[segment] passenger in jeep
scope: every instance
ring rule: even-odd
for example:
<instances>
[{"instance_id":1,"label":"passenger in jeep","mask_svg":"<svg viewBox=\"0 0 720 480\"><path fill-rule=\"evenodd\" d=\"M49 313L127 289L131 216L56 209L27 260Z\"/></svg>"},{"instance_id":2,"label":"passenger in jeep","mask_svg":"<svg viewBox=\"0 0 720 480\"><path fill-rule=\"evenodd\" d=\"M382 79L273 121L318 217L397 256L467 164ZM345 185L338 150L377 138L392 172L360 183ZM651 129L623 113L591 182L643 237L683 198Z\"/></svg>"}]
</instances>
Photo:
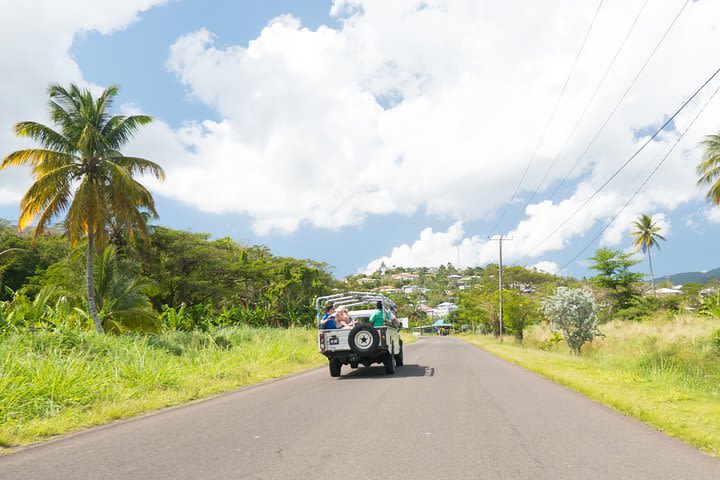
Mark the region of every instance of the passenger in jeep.
<instances>
[{"instance_id":1,"label":"passenger in jeep","mask_svg":"<svg viewBox=\"0 0 720 480\"><path fill-rule=\"evenodd\" d=\"M369 320L375 327L379 327L383 326L385 321L383 309L383 305L382 301L378 301L376 305L377 309L372 315Z\"/></svg>"},{"instance_id":2,"label":"passenger in jeep","mask_svg":"<svg viewBox=\"0 0 720 480\"><path fill-rule=\"evenodd\" d=\"M339 306L337 310L335 315L335 319L336 323L340 329L349 329L355 326L356 322L355 320L351 320L347 308L344 306Z\"/></svg>"},{"instance_id":3,"label":"passenger in jeep","mask_svg":"<svg viewBox=\"0 0 720 480\"><path fill-rule=\"evenodd\" d=\"M333 305L329 304L325 309L325 313L320 323L322 329L338 329L335 317L336 313Z\"/></svg>"}]
</instances>

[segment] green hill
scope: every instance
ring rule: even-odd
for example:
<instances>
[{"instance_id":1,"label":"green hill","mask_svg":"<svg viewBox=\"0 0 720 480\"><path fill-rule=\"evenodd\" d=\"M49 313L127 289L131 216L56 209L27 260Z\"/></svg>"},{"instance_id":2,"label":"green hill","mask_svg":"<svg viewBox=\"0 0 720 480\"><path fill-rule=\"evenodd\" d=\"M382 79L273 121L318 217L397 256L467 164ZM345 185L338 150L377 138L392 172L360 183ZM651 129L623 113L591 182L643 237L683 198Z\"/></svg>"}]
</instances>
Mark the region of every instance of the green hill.
<instances>
[{"instance_id":1,"label":"green hill","mask_svg":"<svg viewBox=\"0 0 720 480\"><path fill-rule=\"evenodd\" d=\"M713 279L720 279L720 267L706 272L687 272L674 274L667 277L660 277L655 279L656 282L661 282L667 279L674 285L683 285L689 283L697 283L704 284Z\"/></svg>"}]
</instances>

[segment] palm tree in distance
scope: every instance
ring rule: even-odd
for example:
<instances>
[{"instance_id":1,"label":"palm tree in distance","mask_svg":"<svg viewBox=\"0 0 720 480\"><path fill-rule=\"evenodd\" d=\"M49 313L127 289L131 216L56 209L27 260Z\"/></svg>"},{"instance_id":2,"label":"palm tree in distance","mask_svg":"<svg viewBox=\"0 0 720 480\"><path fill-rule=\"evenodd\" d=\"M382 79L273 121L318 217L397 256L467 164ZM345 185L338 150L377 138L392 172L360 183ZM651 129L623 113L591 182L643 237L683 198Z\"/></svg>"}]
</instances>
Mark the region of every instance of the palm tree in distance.
<instances>
[{"instance_id":1,"label":"palm tree in distance","mask_svg":"<svg viewBox=\"0 0 720 480\"><path fill-rule=\"evenodd\" d=\"M633 244L637 250L641 250L648 255L652 289L655 296L656 294L654 276L652 265L651 254L650 250L654 246L659 249L659 240L665 241L665 238L659 234L660 228L650 215L643 214L632 224L636 230L630 233L634 238Z\"/></svg>"},{"instance_id":2,"label":"palm tree in distance","mask_svg":"<svg viewBox=\"0 0 720 480\"><path fill-rule=\"evenodd\" d=\"M84 236L87 240L86 263L86 282L88 309L98 332L104 331L95 300L94 273L94 250L104 248L107 236L106 227L111 219L117 219L128 228L130 237L136 232L148 236L143 211L157 218L154 201L149 191L132 176L150 173L161 181L165 178L161 166L146 159L125 156L119 151L140 127L151 122L151 117L142 115L110 115L109 111L118 91L117 85L107 88L95 99L90 91L71 84L68 89L54 83L48 89L50 117L57 129L32 121L18 122L14 128L16 135L30 138L39 143L40 147L16 151L7 156L0 165L0 169L23 165L31 167L34 182L21 200L18 227L21 231L38 218L33 237L33 243L55 217L65 213L64 226L71 244L76 245Z\"/></svg>"},{"instance_id":3,"label":"palm tree in distance","mask_svg":"<svg viewBox=\"0 0 720 480\"><path fill-rule=\"evenodd\" d=\"M720 132L719 134L706 136L701 145L705 151L702 161L697 167L698 180L697 185L709 185L709 189L706 196L707 200L713 204L720 205Z\"/></svg>"}]
</instances>

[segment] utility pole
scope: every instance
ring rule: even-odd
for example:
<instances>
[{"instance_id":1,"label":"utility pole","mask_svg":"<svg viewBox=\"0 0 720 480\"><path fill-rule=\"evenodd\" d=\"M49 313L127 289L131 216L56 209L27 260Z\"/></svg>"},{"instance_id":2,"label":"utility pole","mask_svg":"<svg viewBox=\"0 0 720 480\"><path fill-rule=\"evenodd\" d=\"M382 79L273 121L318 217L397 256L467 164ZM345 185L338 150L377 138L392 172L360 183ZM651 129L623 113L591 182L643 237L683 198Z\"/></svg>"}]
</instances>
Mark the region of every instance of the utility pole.
<instances>
[{"instance_id":1,"label":"utility pole","mask_svg":"<svg viewBox=\"0 0 720 480\"><path fill-rule=\"evenodd\" d=\"M500 340L503 341L503 290L502 275L503 271L502 248L502 242L512 240L512 238L505 238L501 235L499 235L498 238L490 238L490 240L494 240L499 241L499 273L498 277L499 293L499 326Z\"/></svg>"}]
</instances>

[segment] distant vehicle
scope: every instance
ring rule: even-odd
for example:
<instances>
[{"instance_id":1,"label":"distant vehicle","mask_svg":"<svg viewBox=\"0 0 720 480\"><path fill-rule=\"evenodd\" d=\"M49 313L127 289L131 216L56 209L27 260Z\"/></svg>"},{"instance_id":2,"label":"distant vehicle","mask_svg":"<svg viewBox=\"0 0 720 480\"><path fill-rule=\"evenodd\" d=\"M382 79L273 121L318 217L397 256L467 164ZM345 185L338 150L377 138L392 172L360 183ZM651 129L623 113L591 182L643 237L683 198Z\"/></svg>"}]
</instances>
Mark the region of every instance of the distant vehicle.
<instances>
[{"instance_id":1,"label":"distant vehicle","mask_svg":"<svg viewBox=\"0 0 720 480\"><path fill-rule=\"evenodd\" d=\"M401 325L394 313L396 306L390 299L378 293L356 292L348 292L316 298L316 305L319 331L318 336L319 351L328 358L331 377L340 377L342 365L349 365L354 369L361 365L368 367L373 364L380 363L384 365L386 374L392 374L404 363L403 352L403 343L399 334ZM347 308L350 318L357 322L352 328L322 329L321 321L324 311L324 306L331 304L336 308L343 306ZM374 326L368 320L377 310L376 306L379 301L382 305L383 319L383 326Z\"/></svg>"}]
</instances>

